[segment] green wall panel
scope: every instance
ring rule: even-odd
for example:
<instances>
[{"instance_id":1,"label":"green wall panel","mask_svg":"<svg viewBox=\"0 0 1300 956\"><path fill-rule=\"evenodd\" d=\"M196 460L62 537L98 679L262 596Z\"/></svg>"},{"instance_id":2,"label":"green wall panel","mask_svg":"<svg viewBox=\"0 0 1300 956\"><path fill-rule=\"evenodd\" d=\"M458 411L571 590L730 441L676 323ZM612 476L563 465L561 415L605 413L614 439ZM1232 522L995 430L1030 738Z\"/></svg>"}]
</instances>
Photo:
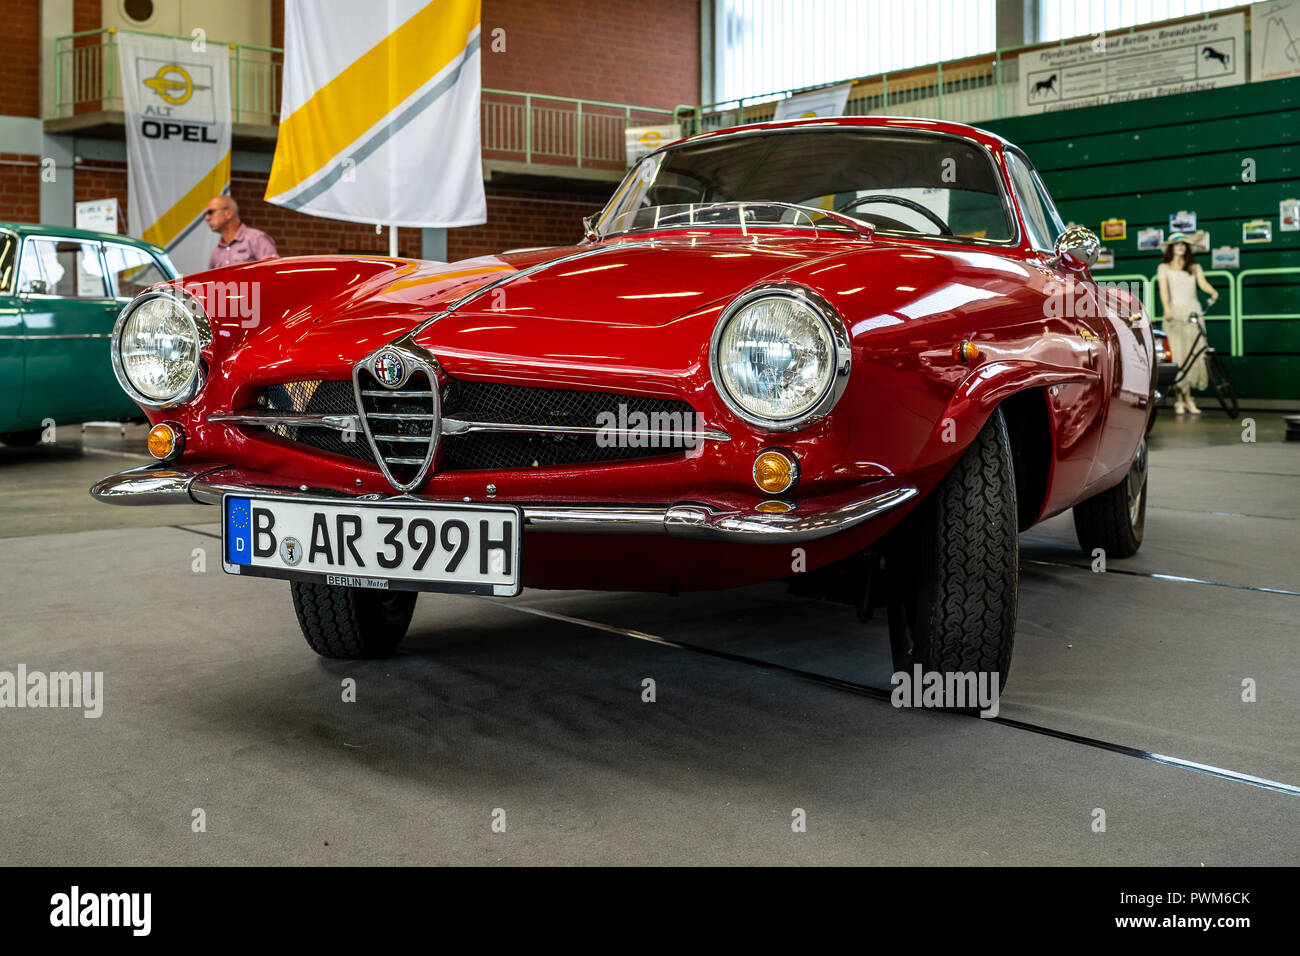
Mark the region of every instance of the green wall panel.
<instances>
[{"instance_id":1,"label":"green wall panel","mask_svg":"<svg viewBox=\"0 0 1300 956\"><path fill-rule=\"evenodd\" d=\"M1198 227L1210 233L1211 245L1239 247L1241 266L1229 272L1260 268L1300 268L1300 232L1280 231L1279 201L1300 197L1300 77L1135 102L977 123L1022 147L1036 164L1066 219L1099 231L1103 219L1120 218L1127 220L1127 238L1103 243L1115 256L1114 271L1098 270L1095 278L1131 274L1154 277L1161 254L1136 249L1137 232L1142 228L1159 227L1168 235L1168 215L1184 210L1197 212ZM1223 297L1210 314L1209 338L1229 363L1239 392L1244 398L1300 400L1300 274L1246 278L1241 306L1245 313L1298 315L1296 319L1244 320L1241 331L1241 356L1230 356L1227 281L1219 276L1211 280ZM1270 243L1243 244L1241 223L1255 219L1270 219L1274 235ZM1254 181L1243 181L1244 160L1249 160ZM1203 252L1197 259L1208 270L1211 258Z\"/></svg>"}]
</instances>

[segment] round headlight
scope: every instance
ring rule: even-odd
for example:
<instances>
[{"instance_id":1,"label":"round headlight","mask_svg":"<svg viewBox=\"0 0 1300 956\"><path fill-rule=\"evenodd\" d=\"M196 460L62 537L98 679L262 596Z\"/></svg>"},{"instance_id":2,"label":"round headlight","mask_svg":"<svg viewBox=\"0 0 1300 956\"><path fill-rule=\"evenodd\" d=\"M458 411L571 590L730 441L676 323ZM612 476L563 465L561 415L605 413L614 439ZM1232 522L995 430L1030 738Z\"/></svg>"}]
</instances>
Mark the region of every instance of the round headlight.
<instances>
[{"instance_id":1,"label":"round headlight","mask_svg":"<svg viewBox=\"0 0 1300 956\"><path fill-rule=\"evenodd\" d=\"M714 336L712 359L714 378L728 407L749 422L773 429L789 430L825 413L840 393L848 366L847 336L830 306L815 299L808 290L768 288L744 296L725 311Z\"/></svg>"},{"instance_id":2,"label":"round headlight","mask_svg":"<svg viewBox=\"0 0 1300 956\"><path fill-rule=\"evenodd\" d=\"M199 323L203 311L195 305L189 307L173 295L165 293L145 293L127 308L119 319L113 342L114 365L126 390L145 405L161 406L191 398L201 372L200 348L205 343Z\"/></svg>"}]
</instances>

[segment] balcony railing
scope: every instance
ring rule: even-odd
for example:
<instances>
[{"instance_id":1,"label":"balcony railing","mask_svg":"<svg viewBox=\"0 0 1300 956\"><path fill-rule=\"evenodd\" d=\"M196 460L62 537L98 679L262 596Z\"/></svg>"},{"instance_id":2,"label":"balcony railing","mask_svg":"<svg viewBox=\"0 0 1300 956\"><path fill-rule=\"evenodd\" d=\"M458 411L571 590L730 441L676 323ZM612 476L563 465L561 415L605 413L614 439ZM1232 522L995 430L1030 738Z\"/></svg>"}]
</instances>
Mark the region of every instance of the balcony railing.
<instances>
[{"instance_id":1,"label":"balcony railing","mask_svg":"<svg viewBox=\"0 0 1300 956\"><path fill-rule=\"evenodd\" d=\"M628 127L671 124L674 110L484 88L481 103L482 143L484 159L527 164L598 170L622 170L625 166L625 132ZM62 36L55 40L54 118L123 110L116 31L110 28ZM281 48L208 42L209 47L225 48L230 59L233 123L267 127L268 135L279 122L282 61ZM190 43L191 37L174 37Z\"/></svg>"},{"instance_id":2,"label":"balcony railing","mask_svg":"<svg viewBox=\"0 0 1300 956\"><path fill-rule=\"evenodd\" d=\"M1074 43L1088 37L1073 37L1051 42L999 49L984 55L879 74L840 80L822 87L853 83L843 114L912 116L972 123L993 120L1019 114L1020 85L1019 54ZM674 114L685 135L733 126L772 120L779 100L811 88L798 88L696 106L679 106ZM1241 6L1181 19L1207 19L1241 12ZM1114 34L1146 30L1155 24L1147 23L1110 31Z\"/></svg>"},{"instance_id":3,"label":"balcony railing","mask_svg":"<svg viewBox=\"0 0 1300 956\"><path fill-rule=\"evenodd\" d=\"M484 88L482 92L482 116L483 148L485 157L534 163L571 164L581 168L623 169L626 164L625 130L630 127L667 124L672 122L673 110Z\"/></svg>"},{"instance_id":4,"label":"balcony railing","mask_svg":"<svg viewBox=\"0 0 1300 956\"><path fill-rule=\"evenodd\" d=\"M54 117L61 118L104 111L119 111L123 109L117 41L118 30L107 28L58 37L55 41L54 80ZM207 47L227 50L230 62L231 102L233 121L238 124L274 125L278 123L281 83L282 49L264 46L205 41ZM193 43L193 37L147 34Z\"/></svg>"}]
</instances>

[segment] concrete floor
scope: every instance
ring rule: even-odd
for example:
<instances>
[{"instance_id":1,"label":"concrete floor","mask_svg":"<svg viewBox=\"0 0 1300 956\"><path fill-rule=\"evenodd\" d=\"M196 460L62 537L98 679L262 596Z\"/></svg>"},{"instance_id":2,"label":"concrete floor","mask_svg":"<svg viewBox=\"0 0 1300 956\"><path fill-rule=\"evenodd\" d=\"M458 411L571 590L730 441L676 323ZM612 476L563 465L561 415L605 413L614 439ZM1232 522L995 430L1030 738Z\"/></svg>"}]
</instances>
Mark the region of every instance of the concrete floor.
<instances>
[{"instance_id":1,"label":"concrete floor","mask_svg":"<svg viewBox=\"0 0 1300 956\"><path fill-rule=\"evenodd\" d=\"M72 710L0 710L0 864L556 863L1293 864L1300 860L1300 797L993 722L908 710L783 672L629 637L626 630L885 688L891 671L883 622L861 625L846 608L792 597L777 585L682 597L531 591L514 601L424 594L398 657L362 665L321 661L301 641L284 582L234 579L220 572L214 508L107 508L85 494L92 480L140 460L142 428L126 436L67 431L55 446L0 450L0 669L104 671L104 716L91 720ZM1153 435L1146 543L1138 556L1094 575L1076 546L1068 514L1023 535L1020 624L1002 717L1297 786L1300 782L1300 494L1300 444L1284 444L1281 415L1262 413L1253 445L1223 416L1160 420ZM1258 702L1240 701L1243 678L1258 682ZM641 681L656 680L658 702L641 703ZM341 702L342 679L357 680L357 702ZM791 832L793 809L807 811L807 833ZM191 832L194 808L205 810L206 833ZM1094 808L1106 811L1106 832L1093 833ZM492 832L493 811L505 811L506 833ZM207 572L194 572L195 548L206 556ZM1214 583L1173 581L1144 573L1175 575Z\"/></svg>"}]
</instances>

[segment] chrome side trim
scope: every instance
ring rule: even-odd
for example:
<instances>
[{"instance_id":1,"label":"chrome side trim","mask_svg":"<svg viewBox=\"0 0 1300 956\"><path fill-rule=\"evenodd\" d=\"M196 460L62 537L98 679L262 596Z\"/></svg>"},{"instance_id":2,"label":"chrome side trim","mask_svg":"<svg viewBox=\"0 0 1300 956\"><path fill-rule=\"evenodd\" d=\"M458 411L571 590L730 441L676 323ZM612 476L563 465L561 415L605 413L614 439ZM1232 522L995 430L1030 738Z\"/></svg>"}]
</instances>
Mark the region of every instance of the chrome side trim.
<instances>
[{"instance_id":1,"label":"chrome side trim","mask_svg":"<svg viewBox=\"0 0 1300 956\"><path fill-rule=\"evenodd\" d=\"M800 515L797 509L784 513L737 512L719 513L701 505L677 505L668 509L664 519L669 536L693 538L707 538L750 542L757 538L785 542L811 541L850 529L873 519L915 498L919 491L913 487L901 487L821 513Z\"/></svg>"},{"instance_id":2,"label":"chrome side trim","mask_svg":"<svg viewBox=\"0 0 1300 956\"><path fill-rule=\"evenodd\" d=\"M653 447L675 447L667 442L684 441L731 441L731 435L724 431L707 427L696 430L660 430L621 428L609 428L594 426L573 426L479 422L444 418L442 422L442 434L447 435L457 435L478 432L538 433L549 434L602 435L613 437L626 437L635 436L646 438L653 436L659 440L659 444Z\"/></svg>"},{"instance_id":3,"label":"chrome side trim","mask_svg":"<svg viewBox=\"0 0 1300 956\"><path fill-rule=\"evenodd\" d=\"M634 437L657 439L656 447L671 448L706 441L731 441L731 435L723 430L706 427L693 430L668 429L659 430L585 426L559 426L468 421L445 418L441 420L441 435L456 435L483 432L530 433L588 435L604 435L615 438ZM364 432L360 415L321 414L246 411L227 413L211 413L205 420L210 423L229 424L271 428L276 426L319 427L344 432ZM433 420L433 415L409 413L370 413L367 418L382 420ZM423 443L428 440L420 436L406 436L375 433L374 438L379 441ZM382 392L377 395L430 397L430 392Z\"/></svg>"},{"instance_id":4,"label":"chrome side trim","mask_svg":"<svg viewBox=\"0 0 1300 956\"><path fill-rule=\"evenodd\" d=\"M13 340L33 341L64 340L107 339L111 337L111 333L83 333L77 334L26 335L14 335L0 334L0 339ZM51 296L48 298L63 298L65 297Z\"/></svg>"},{"instance_id":5,"label":"chrome side trim","mask_svg":"<svg viewBox=\"0 0 1300 956\"><path fill-rule=\"evenodd\" d=\"M231 466L224 465L202 472L196 472L175 468L160 463L145 466L103 478L90 487L90 495L101 502L120 505L194 504L190 489L195 482L213 471L219 471Z\"/></svg>"},{"instance_id":6,"label":"chrome side trim","mask_svg":"<svg viewBox=\"0 0 1300 956\"><path fill-rule=\"evenodd\" d=\"M525 523L533 530L541 533L654 535L667 533L664 522L665 508L655 505L564 505L541 504L524 506Z\"/></svg>"},{"instance_id":7,"label":"chrome side trim","mask_svg":"<svg viewBox=\"0 0 1300 956\"><path fill-rule=\"evenodd\" d=\"M860 526L918 497L918 489L905 485L830 509L801 513L797 503L789 512L721 511L700 503L684 502L673 505L520 503L528 530L535 533L652 535L752 543L795 543L816 540ZM286 497L400 502L415 500L408 495L354 495L333 490L222 481L220 473L233 466L219 466L200 473L154 466L146 466L104 478L89 489L92 497L111 504L220 504L224 494L268 494Z\"/></svg>"},{"instance_id":8,"label":"chrome side trim","mask_svg":"<svg viewBox=\"0 0 1300 956\"><path fill-rule=\"evenodd\" d=\"M317 414L304 414L273 412L240 412L238 413L214 413L209 415L205 421L212 423L246 425L262 427L289 426L322 427L342 432L363 430L359 415Z\"/></svg>"}]
</instances>

